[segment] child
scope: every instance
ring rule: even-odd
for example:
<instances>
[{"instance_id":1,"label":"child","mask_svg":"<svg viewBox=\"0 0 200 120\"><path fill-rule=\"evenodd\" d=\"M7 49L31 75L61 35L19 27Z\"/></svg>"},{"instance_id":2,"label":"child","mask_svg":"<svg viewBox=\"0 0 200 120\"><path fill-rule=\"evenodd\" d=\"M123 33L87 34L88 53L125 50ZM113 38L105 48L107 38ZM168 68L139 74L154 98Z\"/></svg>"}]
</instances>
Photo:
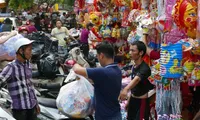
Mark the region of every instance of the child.
<instances>
[{"instance_id":1,"label":"child","mask_svg":"<svg viewBox=\"0 0 200 120\"><path fill-rule=\"evenodd\" d=\"M37 115L40 111L35 93L34 92L34 88L32 82L31 84L32 71L29 60L31 59L32 49L32 42L34 42L26 38L21 38L16 41L15 46L16 55L16 59L14 60L6 66L0 74L0 83L5 82L7 82L8 91L9 91L12 101L12 107L13 117L17 120L35 120L37 119Z\"/></svg>"}]
</instances>

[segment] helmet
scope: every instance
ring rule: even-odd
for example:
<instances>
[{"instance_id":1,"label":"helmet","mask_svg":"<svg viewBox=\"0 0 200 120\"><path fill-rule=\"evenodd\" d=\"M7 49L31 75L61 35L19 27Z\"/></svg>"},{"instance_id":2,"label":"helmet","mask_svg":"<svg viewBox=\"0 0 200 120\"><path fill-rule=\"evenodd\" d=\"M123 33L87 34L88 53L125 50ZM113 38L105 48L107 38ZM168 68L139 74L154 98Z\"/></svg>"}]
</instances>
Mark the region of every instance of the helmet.
<instances>
[{"instance_id":1,"label":"helmet","mask_svg":"<svg viewBox=\"0 0 200 120\"><path fill-rule=\"evenodd\" d=\"M18 30L19 33L23 31L27 31L29 34L29 31L27 27L25 26L20 26Z\"/></svg>"},{"instance_id":2,"label":"helmet","mask_svg":"<svg viewBox=\"0 0 200 120\"><path fill-rule=\"evenodd\" d=\"M76 61L74 60L68 59L70 60L66 60L65 62L65 66L69 68L72 68L76 63Z\"/></svg>"},{"instance_id":3,"label":"helmet","mask_svg":"<svg viewBox=\"0 0 200 120\"><path fill-rule=\"evenodd\" d=\"M19 49L19 48L25 45L28 45L32 43L33 41L30 40L26 38L22 38L18 39L15 43L15 46L14 46L16 53Z\"/></svg>"}]
</instances>

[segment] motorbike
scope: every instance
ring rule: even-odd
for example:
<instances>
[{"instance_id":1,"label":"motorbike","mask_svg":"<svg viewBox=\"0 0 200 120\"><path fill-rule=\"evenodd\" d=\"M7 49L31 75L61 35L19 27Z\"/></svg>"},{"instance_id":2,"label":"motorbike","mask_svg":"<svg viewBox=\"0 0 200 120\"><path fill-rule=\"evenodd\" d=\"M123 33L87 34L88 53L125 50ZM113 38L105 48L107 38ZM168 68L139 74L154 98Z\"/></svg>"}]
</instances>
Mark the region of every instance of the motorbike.
<instances>
[{"instance_id":1,"label":"motorbike","mask_svg":"<svg viewBox=\"0 0 200 120\"><path fill-rule=\"evenodd\" d=\"M0 120L15 120L12 116L10 107L11 105L11 100L8 90L3 87L7 86L5 84L1 86L2 88L0 90Z\"/></svg>"},{"instance_id":2,"label":"motorbike","mask_svg":"<svg viewBox=\"0 0 200 120\"><path fill-rule=\"evenodd\" d=\"M67 76L69 73L73 65L69 65L70 64L78 63L79 64L85 67L90 67L89 63L83 58L83 53L82 55L81 51L79 47L74 47L73 49L69 51L69 53L68 57L63 64L59 64L61 65L56 67L58 67L58 72L46 73L47 77L48 76L55 74L55 76L56 76L54 80L46 80L46 84L44 80L42 81L44 82L32 81L36 83L35 84L36 88L39 88L40 93L47 97L56 98L59 91L62 86L64 79L63 81L63 77L67 77ZM45 62L44 60L44 63L50 63L48 64L38 64L39 72L35 77L35 74L32 76L37 79L39 75L40 77L41 75L41 73L46 72L49 70L53 71L51 70L53 69L51 68L56 66L52 64L53 60L51 63L47 61ZM75 62L69 62L70 60ZM51 59L52 58L48 58L47 60ZM41 68L45 68L45 69L41 69ZM47 67L48 70L46 70ZM68 66L72 66L70 67ZM53 65L50 65L51 64ZM42 84L43 83L45 84Z\"/></svg>"}]
</instances>

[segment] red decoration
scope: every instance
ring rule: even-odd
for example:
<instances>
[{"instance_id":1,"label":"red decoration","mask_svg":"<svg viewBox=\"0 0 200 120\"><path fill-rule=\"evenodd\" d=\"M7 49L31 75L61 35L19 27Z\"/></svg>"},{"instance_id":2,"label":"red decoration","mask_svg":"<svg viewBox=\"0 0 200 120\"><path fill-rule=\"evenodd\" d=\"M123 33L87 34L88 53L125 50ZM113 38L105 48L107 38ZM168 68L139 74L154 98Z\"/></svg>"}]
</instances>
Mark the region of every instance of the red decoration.
<instances>
[{"instance_id":1,"label":"red decoration","mask_svg":"<svg viewBox=\"0 0 200 120\"><path fill-rule=\"evenodd\" d=\"M85 0L78 0L79 9L83 9L85 6Z\"/></svg>"}]
</instances>

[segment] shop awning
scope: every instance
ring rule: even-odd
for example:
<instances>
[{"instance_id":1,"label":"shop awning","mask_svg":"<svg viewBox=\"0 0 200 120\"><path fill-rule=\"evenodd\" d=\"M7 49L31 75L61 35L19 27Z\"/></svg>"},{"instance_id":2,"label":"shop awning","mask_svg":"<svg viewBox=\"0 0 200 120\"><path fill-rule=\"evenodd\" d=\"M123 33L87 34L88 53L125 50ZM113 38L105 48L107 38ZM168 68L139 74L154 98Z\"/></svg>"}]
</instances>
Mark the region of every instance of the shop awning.
<instances>
[{"instance_id":1,"label":"shop awning","mask_svg":"<svg viewBox=\"0 0 200 120\"><path fill-rule=\"evenodd\" d=\"M0 0L0 8L5 8L6 7L6 3L5 0Z\"/></svg>"}]
</instances>

